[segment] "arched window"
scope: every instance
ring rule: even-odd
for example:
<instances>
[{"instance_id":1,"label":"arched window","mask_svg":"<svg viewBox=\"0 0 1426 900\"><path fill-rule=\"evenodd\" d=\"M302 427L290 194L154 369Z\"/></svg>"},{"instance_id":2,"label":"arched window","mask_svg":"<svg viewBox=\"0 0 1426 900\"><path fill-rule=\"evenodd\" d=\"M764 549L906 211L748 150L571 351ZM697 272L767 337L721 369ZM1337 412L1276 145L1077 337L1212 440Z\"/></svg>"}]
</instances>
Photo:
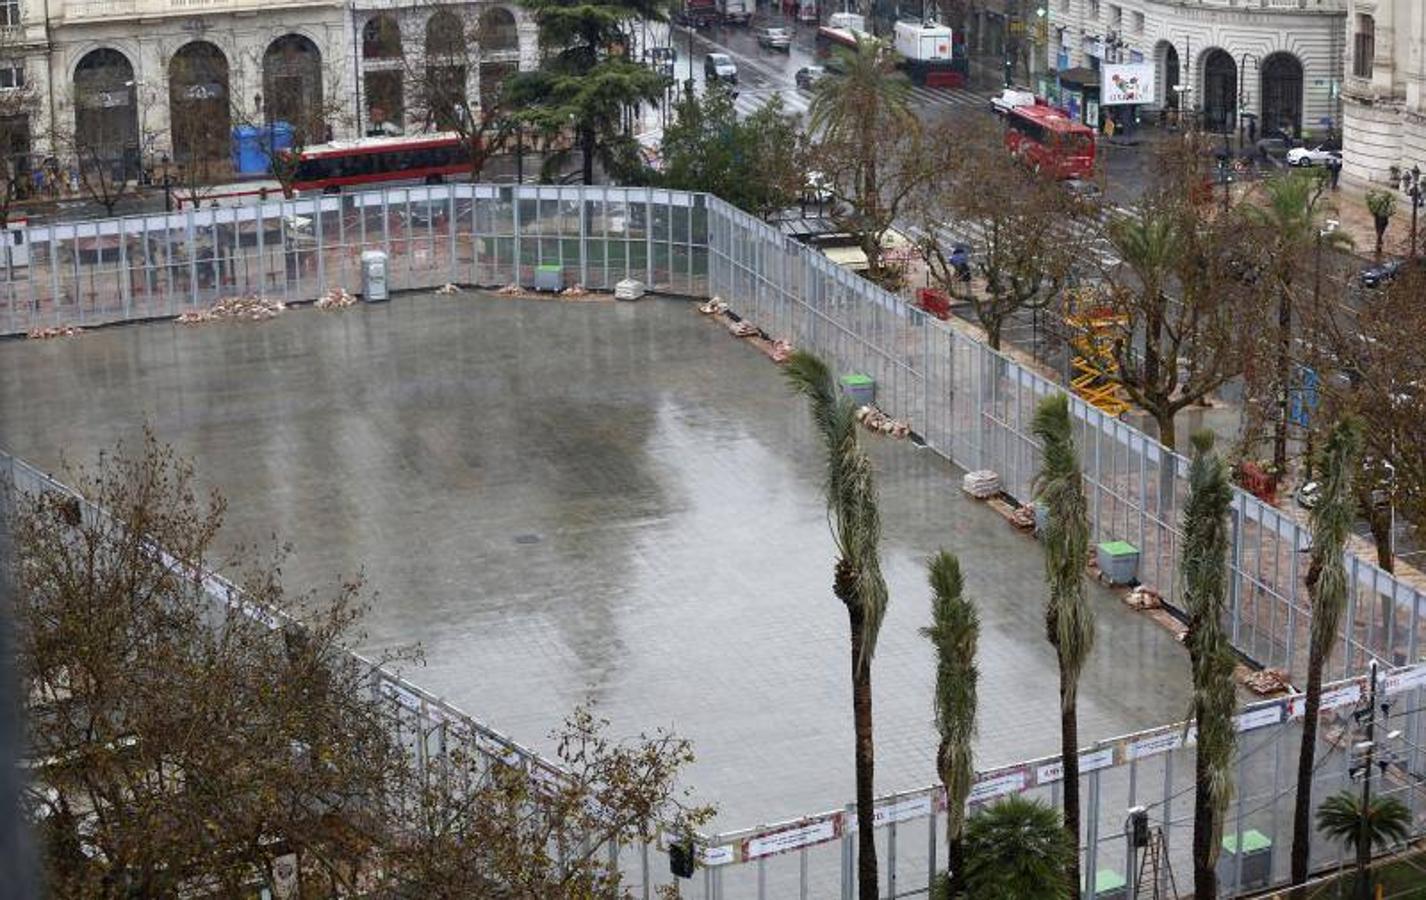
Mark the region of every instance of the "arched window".
<instances>
[{"instance_id":1,"label":"arched window","mask_svg":"<svg viewBox=\"0 0 1426 900\"><path fill-rule=\"evenodd\" d=\"M1238 92L1236 63L1227 52L1219 48L1213 48L1205 53L1203 60L1203 102L1204 126L1207 130L1217 132L1231 132L1236 126L1237 96Z\"/></svg>"},{"instance_id":2,"label":"arched window","mask_svg":"<svg viewBox=\"0 0 1426 900\"><path fill-rule=\"evenodd\" d=\"M380 14L367 21L362 31L362 57L367 60L388 59L399 59L402 55L402 43L400 30L395 18L388 14Z\"/></svg>"},{"instance_id":3,"label":"arched window","mask_svg":"<svg viewBox=\"0 0 1426 900\"><path fill-rule=\"evenodd\" d=\"M482 12L479 21L478 42L483 52L519 52L518 31L515 17L509 10L502 7L493 7Z\"/></svg>"},{"instance_id":4,"label":"arched window","mask_svg":"<svg viewBox=\"0 0 1426 900\"><path fill-rule=\"evenodd\" d=\"M1268 56L1264 61L1261 75L1262 121L1264 129L1276 129L1297 136L1301 135L1303 106L1303 68L1301 62L1292 54L1281 52Z\"/></svg>"},{"instance_id":5,"label":"arched window","mask_svg":"<svg viewBox=\"0 0 1426 900\"><path fill-rule=\"evenodd\" d=\"M87 53L79 62L74 75L75 118L74 151L82 165L123 163L123 173L137 172L139 165L139 124L137 114L137 85L132 64L122 52L111 48L100 48Z\"/></svg>"},{"instance_id":6,"label":"arched window","mask_svg":"<svg viewBox=\"0 0 1426 900\"><path fill-rule=\"evenodd\" d=\"M320 51L310 39L302 35L288 34L274 40L265 51L263 62L264 99L263 112L267 122L287 122L294 128L294 139L298 144L322 142L326 137L326 131Z\"/></svg>"},{"instance_id":7,"label":"arched window","mask_svg":"<svg viewBox=\"0 0 1426 900\"><path fill-rule=\"evenodd\" d=\"M218 47L206 41L194 41L181 47L169 63L169 108L175 161L186 165L208 163L225 160L230 156L229 66L226 57Z\"/></svg>"}]
</instances>

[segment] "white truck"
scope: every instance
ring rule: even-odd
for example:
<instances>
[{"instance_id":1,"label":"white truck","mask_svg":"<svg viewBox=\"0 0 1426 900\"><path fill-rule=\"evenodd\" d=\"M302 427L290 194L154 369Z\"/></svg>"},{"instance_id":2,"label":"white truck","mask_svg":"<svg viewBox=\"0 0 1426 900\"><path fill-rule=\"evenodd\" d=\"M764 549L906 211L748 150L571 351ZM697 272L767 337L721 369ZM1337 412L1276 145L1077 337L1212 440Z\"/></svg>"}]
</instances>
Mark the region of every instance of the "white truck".
<instances>
[{"instance_id":1,"label":"white truck","mask_svg":"<svg viewBox=\"0 0 1426 900\"><path fill-rule=\"evenodd\" d=\"M746 25L750 22L752 14L750 7L750 0L716 0L716 7L720 19L725 23Z\"/></svg>"},{"instance_id":2,"label":"white truck","mask_svg":"<svg viewBox=\"0 0 1426 900\"><path fill-rule=\"evenodd\" d=\"M932 22L897 21L894 26L893 46L903 59L903 66L914 81L931 86L962 87L969 70L963 52L958 54L952 28Z\"/></svg>"}]
</instances>

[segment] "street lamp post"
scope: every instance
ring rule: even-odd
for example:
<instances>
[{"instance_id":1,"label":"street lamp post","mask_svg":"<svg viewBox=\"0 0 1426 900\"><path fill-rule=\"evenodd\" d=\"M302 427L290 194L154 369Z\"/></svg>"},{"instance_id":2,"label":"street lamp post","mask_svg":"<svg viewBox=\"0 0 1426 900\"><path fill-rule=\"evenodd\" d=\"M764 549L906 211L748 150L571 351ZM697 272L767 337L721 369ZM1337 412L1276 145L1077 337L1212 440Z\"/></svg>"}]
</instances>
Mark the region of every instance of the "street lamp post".
<instances>
[{"instance_id":1,"label":"street lamp post","mask_svg":"<svg viewBox=\"0 0 1426 900\"><path fill-rule=\"evenodd\" d=\"M1247 89L1245 76L1247 61L1252 59L1258 72L1261 73L1261 59L1255 54L1245 50L1239 57L1238 74L1238 101L1236 115L1238 127L1238 143L1240 152L1244 147L1243 108L1246 104L1250 95Z\"/></svg>"},{"instance_id":2,"label":"street lamp post","mask_svg":"<svg viewBox=\"0 0 1426 900\"><path fill-rule=\"evenodd\" d=\"M1402 176L1402 190L1410 197L1412 210L1410 245L1410 258L1414 260L1417 254L1417 234L1418 212L1423 205L1423 193L1421 181L1421 170L1419 166L1415 166Z\"/></svg>"}]
</instances>

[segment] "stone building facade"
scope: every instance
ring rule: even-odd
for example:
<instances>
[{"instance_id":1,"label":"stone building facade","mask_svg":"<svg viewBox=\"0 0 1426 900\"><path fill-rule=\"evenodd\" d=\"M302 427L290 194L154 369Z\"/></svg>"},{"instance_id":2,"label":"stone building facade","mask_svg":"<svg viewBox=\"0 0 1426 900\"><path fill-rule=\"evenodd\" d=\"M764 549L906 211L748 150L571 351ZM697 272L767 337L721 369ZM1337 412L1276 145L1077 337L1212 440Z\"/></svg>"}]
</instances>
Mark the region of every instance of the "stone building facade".
<instances>
[{"instance_id":1,"label":"stone building facade","mask_svg":"<svg viewBox=\"0 0 1426 900\"><path fill-rule=\"evenodd\" d=\"M1421 0L1348 0L1348 61L1344 95L1344 178L1350 182L1401 185L1401 175L1415 167L1426 170L1426 3Z\"/></svg>"},{"instance_id":2,"label":"stone building facade","mask_svg":"<svg viewBox=\"0 0 1426 900\"><path fill-rule=\"evenodd\" d=\"M539 45L533 19L513 3L488 2L447 5L355 0L289 0L283 4L265 0L0 0L0 130L11 165L23 165L16 157L62 155L73 145L123 147L123 155L144 166L189 153L215 136L225 145L234 126L286 121L310 142L419 131L438 124L416 99L420 84L437 77L463 81L470 96L485 96L511 71L536 66Z\"/></svg>"},{"instance_id":3,"label":"stone building facade","mask_svg":"<svg viewBox=\"0 0 1426 900\"><path fill-rule=\"evenodd\" d=\"M1052 72L1096 70L1106 61L1153 63L1156 75L1156 96L1149 108L1197 116L1205 128L1226 133L1238 131L1251 121L1260 128L1310 136L1341 129L1340 97L1345 48L1344 20L1347 0L1036 0L1036 12L1043 9L1047 18L1045 61Z\"/></svg>"}]
</instances>

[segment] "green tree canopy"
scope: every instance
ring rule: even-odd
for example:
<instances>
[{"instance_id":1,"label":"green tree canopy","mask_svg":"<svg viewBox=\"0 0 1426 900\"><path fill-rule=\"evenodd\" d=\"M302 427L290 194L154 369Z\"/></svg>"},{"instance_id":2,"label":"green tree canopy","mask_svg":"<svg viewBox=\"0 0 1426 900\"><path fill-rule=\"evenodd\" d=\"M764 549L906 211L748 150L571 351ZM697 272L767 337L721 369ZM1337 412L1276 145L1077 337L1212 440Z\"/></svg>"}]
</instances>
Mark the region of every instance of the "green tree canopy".
<instances>
[{"instance_id":1,"label":"green tree canopy","mask_svg":"<svg viewBox=\"0 0 1426 900\"><path fill-rule=\"evenodd\" d=\"M747 119L739 121L729 90L711 90L703 96L685 96L676 106L676 122L664 132L661 151L664 164L663 183L670 188L709 192L752 214L764 216L795 204L806 171L800 162L799 131L796 117L785 113L780 96L775 95Z\"/></svg>"},{"instance_id":2,"label":"green tree canopy","mask_svg":"<svg viewBox=\"0 0 1426 900\"><path fill-rule=\"evenodd\" d=\"M653 69L631 61L626 55L635 22L666 20L666 0L524 0L538 25L544 62L538 70L513 75L507 84L507 99L519 120L550 136L573 132L574 148L581 154L583 182L592 185L596 160L612 172L633 169L637 150L632 139L620 132L626 108L655 101L663 95L668 80ZM565 154L555 153L549 162L559 163Z\"/></svg>"}]
</instances>

